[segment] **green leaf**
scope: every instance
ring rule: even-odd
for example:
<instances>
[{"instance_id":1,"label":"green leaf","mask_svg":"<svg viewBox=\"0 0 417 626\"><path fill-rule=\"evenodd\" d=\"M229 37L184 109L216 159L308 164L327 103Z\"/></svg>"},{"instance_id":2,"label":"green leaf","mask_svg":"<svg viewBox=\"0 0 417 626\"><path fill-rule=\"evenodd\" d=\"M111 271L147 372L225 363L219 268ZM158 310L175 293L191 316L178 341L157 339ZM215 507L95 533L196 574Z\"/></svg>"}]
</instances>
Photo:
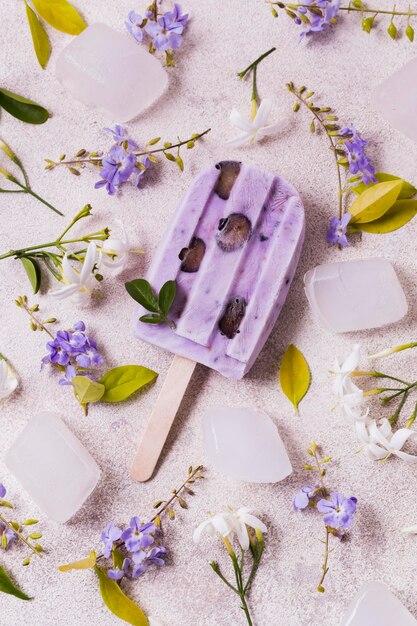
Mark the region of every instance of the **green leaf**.
<instances>
[{"instance_id":1,"label":"green leaf","mask_svg":"<svg viewBox=\"0 0 417 626\"><path fill-rule=\"evenodd\" d=\"M36 525L38 522L38 520L34 519L28 519L24 521L23 520L22 525L30 526L28 525Z\"/></svg>"},{"instance_id":2,"label":"green leaf","mask_svg":"<svg viewBox=\"0 0 417 626\"><path fill-rule=\"evenodd\" d=\"M91 551L89 557L69 564L63 565L58 567L58 570L62 572L67 572L73 570L79 570L90 569L95 567L96 561L96 553L93 551Z\"/></svg>"},{"instance_id":3,"label":"green leaf","mask_svg":"<svg viewBox=\"0 0 417 626\"><path fill-rule=\"evenodd\" d=\"M280 383L283 392L293 405L296 412L298 411L298 405L306 394L309 388L311 380L311 376L307 362L303 355L294 344L290 344L286 350L283 356L279 375Z\"/></svg>"},{"instance_id":4,"label":"green leaf","mask_svg":"<svg viewBox=\"0 0 417 626\"><path fill-rule=\"evenodd\" d=\"M25 0L27 18L29 23L33 44L38 61L42 68L45 69L51 53L51 46L46 32L42 24L33 10Z\"/></svg>"},{"instance_id":5,"label":"green leaf","mask_svg":"<svg viewBox=\"0 0 417 626\"><path fill-rule=\"evenodd\" d=\"M114 368L110 370L101 378L100 383L104 386L105 390L104 394L100 399L105 402L119 402L124 400L136 391L156 378L158 374L155 372L145 367L136 365L127 365Z\"/></svg>"},{"instance_id":6,"label":"green leaf","mask_svg":"<svg viewBox=\"0 0 417 626\"><path fill-rule=\"evenodd\" d=\"M113 564L115 568L122 569L123 564L125 557L125 556L119 548L115 547L112 550L112 556Z\"/></svg>"},{"instance_id":7,"label":"green leaf","mask_svg":"<svg viewBox=\"0 0 417 626\"><path fill-rule=\"evenodd\" d=\"M22 600L28 601L32 599L20 590L12 581L9 576L6 572L3 567L0 566L0 591L14 596Z\"/></svg>"},{"instance_id":8,"label":"green leaf","mask_svg":"<svg viewBox=\"0 0 417 626\"><path fill-rule=\"evenodd\" d=\"M140 317L139 320L140 321L144 323L157 324L164 324L166 320L158 314L147 314Z\"/></svg>"},{"instance_id":9,"label":"green leaf","mask_svg":"<svg viewBox=\"0 0 417 626\"><path fill-rule=\"evenodd\" d=\"M110 611L119 618L134 626L148 626L148 621L146 615L135 603L126 596L117 583L113 580L108 578L106 571L95 566L95 570L99 579L100 591L103 601Z\"/></svg>"},{"instance_id":10,"label":"green leaf","mask_svg":"<svg viewBox=\"0 0 417 626\"><path fill-rule=\"evenodd\" d=\"M82 404L94 403L100 400L105 392L105 386L98 382L90 380L87 376L75 376L72 380L72 384L74 389L74 393L78 401Z\"/></svg>"},{"instance_id":11,"label":"green leaf","mask_svg":"<svg viewBox=\"0 0 417 626\"><path fill-rule=\"evenodd\" d=\"M165 316L167 315L170 309L175 298L176 292L176 285L175 281L171 280L165 283L162 287L159 293L158 303L161 313Z\"/></svg>"},{"instance_id":12,"label":"green leaf","mask_svg":"<svg viewBox=\"0 0 417 626\"><path fill-rule=\"evenodd\" d=\"M384 173L376 173L375 176L378 182L383 182L395 180L403 180L403 185L400 192L398 196L398 200L411 198L417 193L417 189L411 184L404 180L399 177L390 174ZM361 183L350 189L359 195L372 186L376 183L370 183L370 185L365 185L362 181Z\"/></svg>"},{"instance_id":13,"label":"green leaf","mask_svg":"<svg viewBox=\"0 0 417 626\"><path fill-rule=\"evenodd\" d=\"M357 224L352 224L353 228L348 230L358 231L359 230L370 233L377 234L385 234L396 230L400 228L410 221L417 213L417 199L405 199L403 200L397 200L391 208L380 218L369 223Z\"/></svg>"},{"instance_id":14,"label":"green leaf","mask_svg":"<svg viewBox=\"0 0 417 626\"><path fill-rule=\"evenodd\" d=\"M62 32L72 35L78 35L85 29L87 25L74 7L66 0L32 0L35 9L40 16L49 24L54 28Z\"/></svg>"},{"instance_id":15,"label":"green leaf","mask_svg":"<svg viewBox=\"0 0 417 626\"><path fill-rule=\"evenodd\" d=\"M34 294L38 293L41 283L41 272L40 267L37 261L32 258L28 257L19 257L22 263L31 284Z\"/></svg>"},{"instance_id":16,"label":"green leaf","mask_svg":"<svg viewBox=\"0 0 417 626\"><path fill-rule=\"evenodd\" d=\"M32 101L12 92L2 88L0 88L0 106L13 116L21 121L32 124L43 124L49 119L49 112L40 105Z\"/></svg>"},{"instance_id":17,"label":"green leaf","mask_svg":"<svg viewBox=\"0 0 417 626\"><path fill-rule=\"evenodd\" d=\"M136 279L125 283L125 287L130 296L147 310L155 313L159 313L159 307L157 299L153 290L149 282L144 279Z\"/></svg>"},{"instance_id":18,"label":"green leaf","mask_svg":"<svg viewBox=\"0 0 417 626\"><path fill-rule=\"evenodd\" d=\"M396 180L378 183L370 187L362 193L359 196L349 208L349 212L352 216L350 223L362 223L374 221L382 216L396 201L403 185L402 180Z\"/></svg>"}]
</instances>

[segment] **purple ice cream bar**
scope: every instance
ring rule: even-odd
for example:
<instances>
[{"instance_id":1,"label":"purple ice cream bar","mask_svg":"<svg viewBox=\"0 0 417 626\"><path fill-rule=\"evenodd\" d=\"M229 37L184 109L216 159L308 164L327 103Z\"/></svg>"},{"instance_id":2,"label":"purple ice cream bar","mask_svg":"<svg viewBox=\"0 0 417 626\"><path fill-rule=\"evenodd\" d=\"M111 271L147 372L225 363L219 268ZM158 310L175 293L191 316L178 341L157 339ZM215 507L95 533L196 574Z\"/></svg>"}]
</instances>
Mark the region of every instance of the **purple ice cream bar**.
<instances>
[{"instance_id":1,"label":"purple ice cream bar","mask_svg":"<svg viewBox=\"0 0 417 626\"><path fill-rule=\"evenodd\" d=\"M134 332L135 336L169 351L217 370L226 377L240 379L249 371L269 336L284 303L296 270L304 238L304 209L298 192L285 180L251 166L232 161L224 161L206 170L196 178L187 195L175 214L154 257L147 278L156 291L168 280L176 280L177 295L169 317L175 324L175 332L165 325L156 326L136 321Z\"/></svg>"}]
</instances>

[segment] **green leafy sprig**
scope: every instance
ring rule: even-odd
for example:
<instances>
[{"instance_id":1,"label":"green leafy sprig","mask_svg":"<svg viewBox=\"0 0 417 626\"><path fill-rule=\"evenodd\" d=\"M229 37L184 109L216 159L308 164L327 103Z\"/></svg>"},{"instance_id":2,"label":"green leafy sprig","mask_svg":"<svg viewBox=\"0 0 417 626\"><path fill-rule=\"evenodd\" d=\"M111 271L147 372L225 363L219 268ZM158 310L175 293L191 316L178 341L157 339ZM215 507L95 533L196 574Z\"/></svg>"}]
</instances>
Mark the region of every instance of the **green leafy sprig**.
<instances>
[{"instance_id":1,"label":"green leafy sprig","mask_svg":"<svg viewBox=\"0 0 417 626\"><path fill-rule=\"evenodd\" d=\"M172 280L166 282L162 287L158 295L154 291L151 285L147 280L140 278L125 283L125 287L130 296L150 313L141 316L139 320L144 323L153 324L167 324L173 331L175 328L175 324L167 318L174 301L176 293L176 282Z\"/></svg>"},{"instance_id":2,"label":"green leafy sprig","mask_svg":"<svg viewBox=\"0 0 417 626\"><path fill-rule=\"evenodd\" d=\"M328 140L329 146L334 158L337 177L338 191L338 215L341 220L343 213L350 213L350 218L348 229L348 233L356 233L360 231L376 234L384 234L397 230L409 222L417 213L417 199L413 199L417 191L413 185L394 175L380 172L375 175L377 182L365 185L356 174L347 178L349 163L344 145L350 139L340 134L339 119L332 108L328 106L316 106L313 101L314 92L309 90L304 86L297 88L291 81L286 86L296 99L293 109L297 113L302 105L313 115L309 127L312 134L322 131ZM345 205L349 204L352 194L359 196L345 209Z\"/></svg>"},{"instance_id":3,"label":"green leafy sprig","mask_svg":"<svg viewBox=\"0 0 417 626\"><path fill-rule=\"evenodd\" d=\"M29 552L21 564L26 567L31 563L32 556L41 556L44 551L43 546L37 541L43 537L40 532L32 529L38 524L38 520L29 518L21 522L9 518L3 510L12 510L15 508L11 502L5 499L0 499L0 550L5 552L12 540L6 533L13 533L13 540L23 544ZM0 592L7 593L23 600L30 600L31 598L22 592L13 582L9 575L3 567L0 567ZM2 493L5 494L4 487Z\"/></svg>"},{"instance_id":4,"label":"green leafy sprig","mask_svg":"<svg viewBox=\"0 0 417 626\"><path fill-rule=\"evenodd\" d=\"M110 565L104 563L105 559L103 554L97 556L95 551L91 551L88 557L70 564L60 566L58 571L65 572L76 570L93 569L97 576L101 596L108 609L119 618L137 626L148 626L148 620L142 609L127 596L122 589L120 583L108 578L108 570L116 567L121 568L125 554L122 540L114 541ZM174 505L177 501L182 509L187 509L188 505L183 496L194 496L194 491L189 487L204 477L204 467L200 465L196 467L189 466L187 477L180 487L172 490L172 496L166 500L158 500L153 506L158 510L150 521L161 528L161 517L166 513L170 519L175 519Z\"/></svg>"},{"instance_id":5,"label":"green leafy sprig","mask_svg":"<svg viewBox=\"0 0 417 626\"><path fill-rule=\"evenodd\" d=\"M154 380L158 375L155 371L139 365L125 365L113 368L104 373L97 382L85 374L89 372L84 368L77 366L77 375L72 378L71 384L76 398L87 416L89 404L98 402L115 403L124 401L137 391ZM42 322L36 314L39 310L39 304L29 306L27 296L20 296L15 301L16 305L27 313L30 319L30 327L32 331L44 331L53 341L55 337L48 327L57 321L53 316ZM65 366L54 363L54 367L60 371L65 372Z\"/></svg>"},{"instance_id":6,"label":"green leafy sprig","mask_svg":"<svg viewBox=\"0 0 417 626\"><path fill-rule=\"evenodd\" d=\"M3 109L17 119L30 124L42 124L46 122L50 116L49 112L45 108L31 100L20 95L3 88L0 88L0 109Z\"/></svg>"},{"instance_id":7,"label":"green leafy sprig","mask_svg":"<svg viewBox=\"0 0 417 626\"><path fill-rule=\"evenodd\" d=\"M311 373L307 362L304 356L301 352L294 344L290 344L287 348L283 356L279 374L280 385L283 392L292 404L296 413L298 413L298 405L307 393L311 383Z\"/></svg>"},{"instance_id":8,"label":"green leafy sprig","mask_svg":"<svg viewBox=\"0 0 417 626\"><path fill-rule=\"evenodd\" d=\"M21 161L6 143L0 139L0 150L7 156L10 161L18 167L23 177L23 181L16 178L16 176L4 168L0 166L0 174L14 185L18 187L18 189L6 189L0 188L0 193L27 193L45 205L59 215L63 217L63 213L43 198L33 191L32 187L31 187L27 173ZM1 105L1 91L0 93L0 107Z\"/></svg>"},{"instance_id":9,"label":"green leafy sprig","mask_svg":"<svg viewBox=\"0 0 417 626\"><path fill-rule=\"evenodd\" d=\"M406 403L414 395L413 401L414 405L413 411L407 418L405 427L410 428L416 420L417 414L417 397L415 392L417 391L417 381L410 382L396 376L379 371L353 371L351 376L367 378L371 381L377 379L385 382L377 387L364 392L365 396L379 395L383 407L396 407L390 411L389 423L392 425L396 424L404 412ZM376 359L395 354L399 352L417 347L417 342L410 342L381 352L370 357L372 359Z\"/></svg>"},{"instance_id":10,"label":"green leafy sprig","mask_svg":"<svg viewBox=\"0 0 417 626\"><path fill-rule=\"evenodd\" d=\"M178 168L182 171L184 170L184 162L180 154L181 148L185 146L187 150L193 149L196 143L211 131L209 127L204 132L192 134L190 138L185 140L178 139L176 143L165 141L162 146L156 148L152 148L162 141L160 137L156 137L147 142L145 150L135 150L131 151L138 159L142 157L147 158L153 163L159 163L154 154L161 154L169 161L177 164ZM88 165L92 165L98 167L102 167L103 153L99 151L90 152L82 148L73 156L68 161L63 153L58 160L45 159L46 163L45 169L51 170L60 165L64 165L71 174L79 176L84 168ZM136 167L140 170L144 170L147 168L137 160ZM127 150L127 143L122 146Z\"/></svg>"},{"instance_id":11,"label":"green leafy sprig","mask_svg":"<svg viewBox=\"0 0 417 626\"><path fill-rule=\"evenodd\" d=\"M386 9L374 8L359 0L352 0L345 6L339 6L338 10L346 14L359 15L361 19L362 30L369 33L374 29L377 24L379 16L390 18L389 24L387 28L387 32L391 39L396 40L400 34L394 22L395 18L406 18L405 34L411 43L414 41L414 29L410 22L411 18L417 16L417 12L413 11L409 7L407 11L397 11L394 3L392 10ZM271 8L272 16L278 17L279 11L284 12L287 16L293 20L299 20L308 28L311 24L311 20L309 19L308 12L316 17L325 17L325 9L315 5L298 2L269 1ZM306 12L299 12L299 9L305 9ZM334 22L336 22L336 18L333 18Z\"/></svg>"},{"instance_id":12,"label":"green leafy sprig","mask_svg":"<svg viewBox=\"0 0 417 626\"><path fill-rule=\"evenodd\" d=\"M13 249L0 255L0 261L12 257L20 261L23 265L35 294L40 290L42 277L40 262L42 262L46 270L49 271L56 280L62 282L63 278L62 271L62 260L67 251L70 259L82 263L85 257L87 248L83 247L75 252L69 253L68 246L76 243L87 244L92 241L105 241L110 235L110 231L107 227L89 234L72 238L65 237L69 231L78 221L91 215L92 211L91 205L87 204L76 215L70 223L60 235L53 241L18 249ZM99 283L103 278L97 271L94 275Z\"/></svg>"},{"instance_id":13,"label":"green leafy sprig","mask_svg":"<svg viewBox=\"0 0 417 626\"><path fill-rule=\"evenodd\" d=\"M31 2L24 0L26 10L26 14L37 59L42 68L45 69L50 57L51 51L51 47L47 33L44 25L43 20L55 29L62 32L72 35L79 35L87 26L85 22L74 7L66 0L31 0Z\"/></svg>"}]
</instances>

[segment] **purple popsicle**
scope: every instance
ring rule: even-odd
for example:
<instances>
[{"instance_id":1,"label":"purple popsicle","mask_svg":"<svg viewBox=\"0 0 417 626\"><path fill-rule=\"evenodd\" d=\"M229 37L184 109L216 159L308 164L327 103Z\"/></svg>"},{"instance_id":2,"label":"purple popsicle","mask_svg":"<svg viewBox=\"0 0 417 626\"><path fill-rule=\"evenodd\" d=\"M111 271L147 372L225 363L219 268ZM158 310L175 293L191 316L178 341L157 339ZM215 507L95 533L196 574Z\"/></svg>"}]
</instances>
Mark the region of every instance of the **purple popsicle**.
<instances>
[{"instance_id":1,"label":"purple popsicle","mask_svg":"<svg viewBox=\"0 0 417 626\"><path fill-rule=\"evenodd\" d=\"M176 327L174 332L167 326L153 326L138 321L135 326L135 336L177 354L217 370L226 377L240 379L249 371L270 334L283 305L296 270L304 238L304 210L300 197L294 188L282 178L238 162L224 161L203 172L196 178L187 195L175 214L154 257L147 278L156 291L169 279L177 282L177 296L170 316Z\"/></svg>"},{"instance_id":2,"label":"purple popsicle","mask_svg":"<svg viewBox=\"0 0 417 626\"><path fill-rule=\"evenodd\" d=\"M155 255L147 277L153 288L158 291L167 280L176 280L177 294L169 318L175 325L175 331L165 325L152 325L137 321L134 332L137 337L172 352L175 356L156 403L131 468L132 478L146 482L151 476L197 361L217 370L226 377L240 379L249 371L268 337L282 308L296 270L304 238L304 209L299 195L291 185L281 178L238 162L224 161L205 171L197 177L173 218ZM140 315L146 312L140 307Z\"/></svg>"}]
</instances>

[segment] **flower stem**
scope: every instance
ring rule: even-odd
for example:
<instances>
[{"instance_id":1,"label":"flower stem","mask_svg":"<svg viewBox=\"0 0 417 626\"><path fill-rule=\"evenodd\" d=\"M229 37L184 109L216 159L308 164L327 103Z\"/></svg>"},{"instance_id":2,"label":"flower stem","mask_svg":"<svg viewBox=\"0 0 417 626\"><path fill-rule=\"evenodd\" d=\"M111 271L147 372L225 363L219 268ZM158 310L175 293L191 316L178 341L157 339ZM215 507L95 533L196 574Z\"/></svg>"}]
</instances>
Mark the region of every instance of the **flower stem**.
<instances>
[{"instance_id":1,"label":"flower stem","mask_svg":"<svg viewBox=\"0 0 417 626\"><path fill-rule=\"evenodd\" d=\"M85 242L88 243L93 240L100 241L105 241L108 237L108 233L105 228L101 231L98 231L89 235L79 238L66 240L64 241L58 240L25 248L15 250L11 250L7 253L0 255L0 260L14 256L18 258L28 252L45 248L81 242Z\"/></svg>"},{"instance_id":2,"label":"flower stem","mask_svg":"<svg viewBox=\"0 0 417 626\"><path fill-rule=\"evenodd\" d=\"M328 527L326 525L326 535L324 544L325 546L324 559L322 567L322 575L320 579L319 583L317 587L317 591L323 593L325 590L323 583L327 574L329 570L328 564L329 552L329 542L330 532Z\"/></svg>"},{"instance_id":3,"label":"flower stem","mask_svg":"<svg viewBox=\"0 0 417 626\"><path fill-rule=\"evenodd\" d=\"M316 465L321 487L321 492L322 490L323 497L327 497L328 493L327 489L324 483L323 476L324 476L323 472L324 470L322 469L320 460L317 453L317 449L318 448L314 447L312 449L313 453L313 457L315 460Z\"/></svg>"},{"instance_id":4,"label":"flower stem","mask_svg":"<svg viewBox=\"0 0 417 626\"><path fill-rule=\"evenodd\" d=\"M268 56L277 49L274 47L265 52L253 62L244 70L238 73L237 76L240 78L244 78L244 77L248 72L256 67L257 67L262 60Z\"/></svg>"},{"instance_id":5,"label":"flower stem","mask_svg":"<svg viewBox=\"0 0 417 626\"><path fill-rule=\"evenodd\" d=\"M0 514L0 521L13 531L22 542L26 544L26 545L31 551L34 554L41 556L41 553L37 552L37 551L24 536L20 531L16 530L11 523L7 520Z\"/></svg>"},{"instance_id":6,"label":"flower stem","mask_svg":"<svg viewBox=\"0 0 417 626\"><path fill-rule=\"evenodd\" d=\"M302 104L308 109L323 129L329 141L335 160L338 184L338 207L339 219L341 219L343 214L343 189L340 165L338 162L337 147L334 137L329 133L324 120L320 116L318 112L313 109L311 103L304 99L301 94L296 91L292 83L287 84L287 86L290 91L298 100Z\"/></svg>"},{"instance_id":7,"label":"flower stem","mask_svg":"<svg viewBox=\"0 0 417 626\"><path fill-rule=\"evenodd\" d=\"M30 188L26 188L26 193L28 193L55 212L56 213L61 216L64 216L64 214L44 199L36 193L31 189Z\"/></svg>"},{"instance_id":8,"label":"flower stem","mask_svg":"<svg viewBox=\"0 0 417 626\"><path fill-rule=\"evenodd\" d=\"M174 494L158 511L155 515L150 521L152 522L164 512L180 495L191 479L194 479L197 473L201 472L204 468L200 465L201 466L196 467L188 477L183 483L179 489L176 489Z\"/></svg>"},{"instance_id":9,"label":"flower stem","mask_svg":"<svg viewBox=\"0 0 417 626\"><path fill-rule=\"evenodd\" d=\"M145 151L134 151L133 154L138 157L145 156L158 153L165 152L169 150L181 147L185 145L191 141L196 142L211 131L211 128L209 128L204 131L186 140L180 141L177 143L172 145L168 148L163 147ZM56 162L53 167L60 165L76 165L80 163L100 163L104 157L98 156L96 157L90 157L82 159L76 159Z\"/></svg>"},{"instance_id":10,"label":"flower stem","mask_svg":"<svg viewBox=\"0 0 417 626\"><path fill-rule=\"evenodd\" d=\"M25 298L27 297L23 297L19 299L19 303L20 308L22 308L26 311L30 318L35 324L36 326L44 331L54 340L54 336L45 325L45 324L39 321L28 306L26 299Z\"/></svg>"},{"instance_id":11,"label":"flower stem","mask_svg":"<svg viewBox=\"0 0 417 626\"><path fill-rule=\"evenodd\" d=\"M362 14L367 14L372 13L376 15L379 14L384 14L392 16L416 16L417 12L405 11L387 10L375 9L364 7L354 7L350 5L348 6L340 6L339 9L340 11L355 12L359 12ZM270 2L271 5L279 6L281 8L286 8L292 10L297 10L298 8L302 8L311 9L311 5L300 3L293 3Z\"/></svg>"}]
</instances>

